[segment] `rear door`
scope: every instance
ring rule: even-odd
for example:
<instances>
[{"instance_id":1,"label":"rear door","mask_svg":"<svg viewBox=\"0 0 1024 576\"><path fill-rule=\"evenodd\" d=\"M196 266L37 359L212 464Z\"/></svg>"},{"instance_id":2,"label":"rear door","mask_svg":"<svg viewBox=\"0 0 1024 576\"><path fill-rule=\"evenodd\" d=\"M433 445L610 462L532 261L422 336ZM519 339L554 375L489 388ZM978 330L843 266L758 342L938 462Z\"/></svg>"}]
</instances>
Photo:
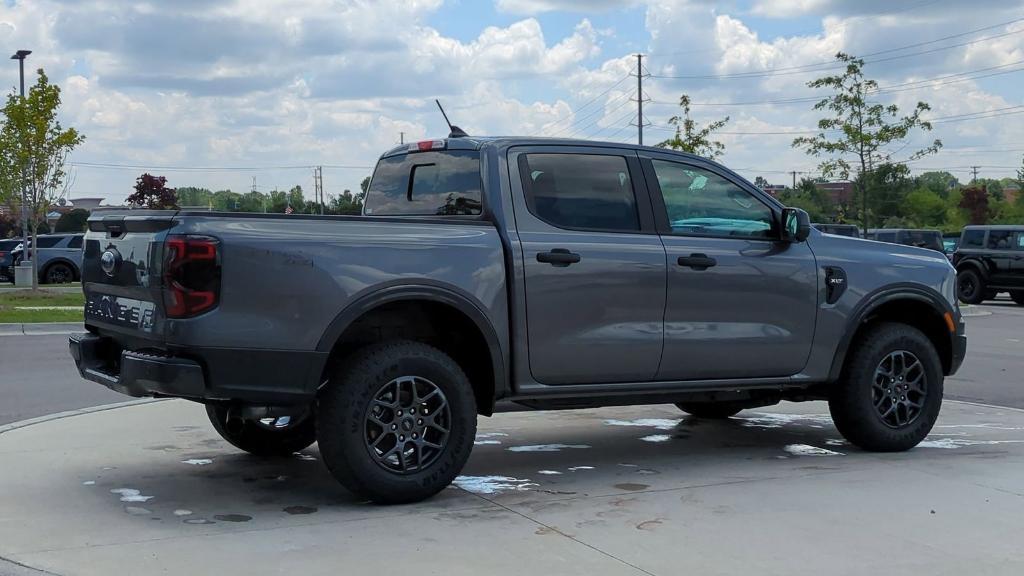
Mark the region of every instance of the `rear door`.
<instances>
[{"instance_id":1,"label":"rear door","mask_svg":"<svg viewBox=\"0 0 1024 576\"><path fill-rule=\"evenodd\" d=\"M683 162L676 156L651 152L643 159L658 224L667 253L668 275L664 350L658 380L700 380L791 376L803 370L810 352L816 316L818 288L816 263L808 242L786 243L777 240L780 210L754 190L712 164L696 160Z\"/></svg>"},{"instance_id":2,"label":"rear door","mask_svg":"<svg viewBox=\"0 0 1024 576\"><path fill-rule=\"evenodd\" d=\"M649 198L635 152L608 148L535 146L512 148L508 154L516 224L523 255L529 360L532 377L543 384L559 384L651 381L656 375L661 354L666 274L665 251L653 227Z\"/></svg>"},{"instance_id":3,"label":"rear door","mask_svg":"<svg viewBox=\"0 0 1024 576\"><path fill-rule=\"evenodd\" d=\"M173 223L171 212L158 212L145 215L100 215L89 218L89 232L85 235L82 265L82 284L85 297L85 321L87 325L103 328L106 332L147 339L159 338L163 329L160 276L164 240Z\"/></svg>"}]
</instances>

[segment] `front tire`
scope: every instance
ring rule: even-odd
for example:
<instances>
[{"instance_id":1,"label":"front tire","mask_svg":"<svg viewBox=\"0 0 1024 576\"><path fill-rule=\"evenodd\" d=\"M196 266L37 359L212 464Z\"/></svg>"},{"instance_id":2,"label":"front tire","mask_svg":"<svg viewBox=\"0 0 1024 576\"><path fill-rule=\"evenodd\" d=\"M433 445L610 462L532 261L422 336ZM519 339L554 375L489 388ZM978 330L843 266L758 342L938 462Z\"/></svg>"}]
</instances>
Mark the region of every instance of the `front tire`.
<instances>
[{"instance_id":1,"label":"front tire","mask_svg":"<svg viewBox=\"0 0 1024 576\"><path fill-rule=\"evenodd\" d=\"M1024 290L1017 290L1015 291L1011 291L1010 295L1013 301L1018 305L1024 306Z\"/></svg>"},{"instance_id":2,"label":"front tire","mask_svg":"<svg viewBox=\"0 0 1024 576\"><path fill-rule=\"evenodd\" d=\"M957 278L957 286L958 296L961 301L968 304L979 304L984 301L986 294L986 290L984 282L978 273L972 269L966 269L958 273Z\"/></svg>"},{"instance_id":3,"label":"front tire","mask_svg":"<svg viewBox=\"0 0 1024 576\"><path fill-rule=\"evenodd\" d=\"M207 414L215 430L228 442L237 448L257 456L287 456L310 446L316 439L316 427L312 413L307 413L303 419L284 428L276 429L251 420L237 419L228 420L228 407L220 405L206 405Z\"/></svg>"},{"instance_id":4,"label":"front tire","mask_svg":"<svg viewBox=\"0 0 1024 576\"><path fill-rule=\"evenodd\" d=\"M729 402L681 402L674 405L682 411L698 418L707 419L726 419L740 412L744 408Z\"/></svg>"},{"instance_id":5,"label":"front tire","mask_svg":"<svg viewBox=\"0 0 1024 576\"><path fill-rule=\"evenodd\" d=\"M324 389L318 402L317 435L322 459L333 476L352 492L381 504L409 503L425 499L447 487L457 476L468 459L475 439L477 420L476 402L469 380L456 362L439 350L421 342L393 341L370 346L350 357L351 362L338 370Z\"/></svg>"},{"instance_id":6,"label":"front tire","mask_svg":"<svg viewBox=\"0 0 1024 576\"><path fill-rule=\"evenodd\" d=\"M920 330L904 324L882 323L869 329L851 352L845 368L829 399L829 408L836 427L846 440L866 450L884 452L903 451L915 446L928 435L938 417L943 396L943 374L939 356L932 343Z\"/></svg>"}]
</instances>

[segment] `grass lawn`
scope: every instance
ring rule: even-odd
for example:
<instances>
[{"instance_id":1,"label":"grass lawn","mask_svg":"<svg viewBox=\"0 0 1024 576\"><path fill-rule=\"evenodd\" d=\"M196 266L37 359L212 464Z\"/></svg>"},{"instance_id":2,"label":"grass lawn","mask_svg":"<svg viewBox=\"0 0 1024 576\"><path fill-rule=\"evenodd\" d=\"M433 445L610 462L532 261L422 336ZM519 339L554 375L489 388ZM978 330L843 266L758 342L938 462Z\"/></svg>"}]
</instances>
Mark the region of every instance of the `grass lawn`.
<instances>
[{"instance_id":1,"label":"grass lawn","mask_svg":"<svg viewBox=\"0 0 1024 576\"><path fill-rule=\"evenodd\" d=\"M76 322L83 321L83 310L22 310L17 307L74 306L84 306L84 297L82 293L67 293L49 292L44 289L37 292L29 290L4 291L0 293L0 323Z\"/></svg>"}]
</instances>

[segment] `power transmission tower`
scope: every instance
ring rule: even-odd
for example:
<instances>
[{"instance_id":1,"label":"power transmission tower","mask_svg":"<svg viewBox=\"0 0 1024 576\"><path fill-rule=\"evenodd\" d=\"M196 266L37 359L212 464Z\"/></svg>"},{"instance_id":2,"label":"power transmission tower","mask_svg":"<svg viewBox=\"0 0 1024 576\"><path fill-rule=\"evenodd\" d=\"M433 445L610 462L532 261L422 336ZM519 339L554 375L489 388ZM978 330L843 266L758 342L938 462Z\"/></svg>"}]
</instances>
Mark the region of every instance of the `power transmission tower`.
<instances>
[{"instance_id":1,"label":"power transmission tower","mask_svg":"<svg viewBox=\"0 0 1024 576\"><path fill-rule=\"evenodd\" d=\"M643 146L643 127L645 126L643 114L643 103L644 101L642 85L642 80L645 75L643 71L642 59L644 55L637 53L637 69L635 75L637 78L637 91L635 100L638 106L637 111L637 120L636 125L638 129L638 144Z\"/></svg>"},{"instance_id":2,"label":"power transmission tower","mask_svg":"<svg viewBox=\"0 0 1024 576\"><path fill-rule=\"evenodd\" d=\"M322 166L317 166L314 170L315 199L320 203L320 212L322 216L324 213L324 200L323 191L322 170Z\"/></svg>"}]
</instances>

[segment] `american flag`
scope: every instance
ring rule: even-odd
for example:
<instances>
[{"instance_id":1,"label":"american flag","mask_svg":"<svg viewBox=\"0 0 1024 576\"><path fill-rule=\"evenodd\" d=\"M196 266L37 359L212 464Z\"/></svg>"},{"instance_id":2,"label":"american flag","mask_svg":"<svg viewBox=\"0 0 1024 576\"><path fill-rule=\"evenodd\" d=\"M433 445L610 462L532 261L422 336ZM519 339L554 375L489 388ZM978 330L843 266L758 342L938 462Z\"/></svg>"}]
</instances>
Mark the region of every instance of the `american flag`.
<instances>
[{"instance_id":1,"label":"american flag","mask_svg":"<svg viewBox=\"0 0 1024 576\"><path fill-rule=\"evenodd\" d=\"M290 205L288 206L287 206L284 213L287 214L291 214L295 211L293 209Z\"/></svg>"}]
</instances>

